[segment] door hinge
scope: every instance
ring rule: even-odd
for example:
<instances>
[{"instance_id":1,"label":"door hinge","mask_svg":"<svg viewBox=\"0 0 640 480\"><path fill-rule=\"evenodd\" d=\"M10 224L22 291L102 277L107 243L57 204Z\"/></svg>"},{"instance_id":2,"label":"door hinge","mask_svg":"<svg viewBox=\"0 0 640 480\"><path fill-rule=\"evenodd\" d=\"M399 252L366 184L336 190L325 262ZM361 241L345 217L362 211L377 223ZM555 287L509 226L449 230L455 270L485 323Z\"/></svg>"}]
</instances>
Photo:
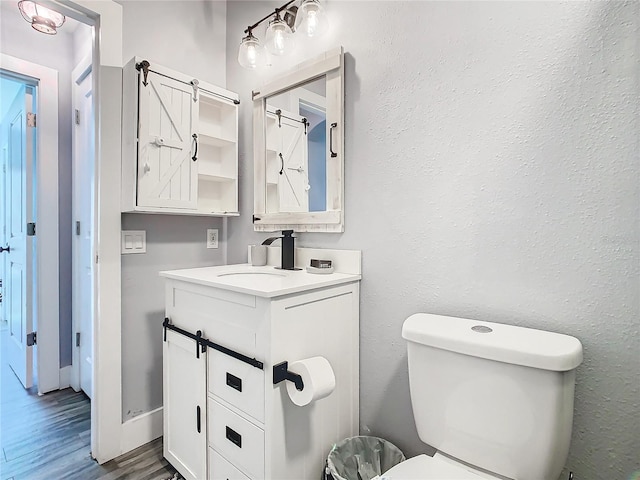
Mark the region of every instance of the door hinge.
<instances>
[{"instance_id":1,"label":"door hinge","mask_svg":"<svg viewBox=\"0 0 640 480\"><path fill-rule=\"evenodd\" d=\"M30 127L36 127L36 114L31 112L27 112L27 126Z\"/></svg>"},{"instance_id":2,"label":"door hinge","mask_svg":"<svg viewBox=\"0 0 640 480\"><path fill-rule=\"evenodd\" d=\"M75 109L75 123L76 125L80 125L80 113L79 109Z\"/></svg>"},{"instance_id":3,"label":"door hinge","mask_svg":"<svg viewBox=\"0 0 640 480\"><path fill-rule=\"evenodd\" d=\"M75 233L78 237L80 234L80 221L76 221Z\"/></svg>"},{"instance_id":4,"label":"door hinge","mask_svg":"<svg viewBox=\"0 0 640 480\"><path fill-rule=\"evenodd\" d=\"M36 234L36 223L34 222L30 222L28 223L27 224L27 236L35 236Z\"/></svg>"},{"instance_id":5,"label":"door hinge","mask_svg":"<svg viewBox=\"0 0 640 480\"><path fill-rule=\"evenodd\" d=\"M82 333L78 332L76 334L76 347L79 347L80 345L80 340L81 334Z\"/></svg>"},{"instance_id":6,"label":"door hinge","mask_svg":"<svg viewBox=\"0 0 640 480\"><path fill-rule=\"evenodd\" d=\"M32 346L37 344L37 332L32 332L28 334L27 335L26 339L27 345L28 346Z\"/></svg>"}]
</instances>

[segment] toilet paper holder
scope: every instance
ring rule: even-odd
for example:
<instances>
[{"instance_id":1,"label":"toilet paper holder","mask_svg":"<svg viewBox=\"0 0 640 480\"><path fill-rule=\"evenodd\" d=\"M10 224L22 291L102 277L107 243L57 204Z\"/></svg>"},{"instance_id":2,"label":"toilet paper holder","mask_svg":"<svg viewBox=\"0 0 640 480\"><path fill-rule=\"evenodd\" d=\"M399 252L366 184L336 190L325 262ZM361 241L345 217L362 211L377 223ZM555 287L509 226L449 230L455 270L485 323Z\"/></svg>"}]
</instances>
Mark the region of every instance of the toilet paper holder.
<instances>
[{"instance_id":1,"label":"toilet paper holder","mask_svg":"<svg viewBox=\"0 0 640 480\"><path fill-rule=\"evenodd\" d=\"M285 361L273 366L273 383L274 385L286 380L293 382L295 386L298 391L302 391L304 387L303 380L301 376L295 373L288 370L288 361Z\"/></svg>"}]
</instances>

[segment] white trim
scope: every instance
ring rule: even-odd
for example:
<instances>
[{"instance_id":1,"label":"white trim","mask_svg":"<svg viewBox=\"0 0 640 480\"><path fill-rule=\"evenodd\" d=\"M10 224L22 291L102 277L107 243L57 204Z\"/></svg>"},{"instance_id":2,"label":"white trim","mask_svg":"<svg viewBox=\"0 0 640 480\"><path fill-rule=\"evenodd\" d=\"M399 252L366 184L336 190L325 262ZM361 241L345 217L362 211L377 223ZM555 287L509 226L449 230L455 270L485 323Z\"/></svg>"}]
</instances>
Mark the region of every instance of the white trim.
<instances>
[{"instance_id":1,"label":"white trim","mask_svg":"<svg viewBox=\"0 0 640 480\"><path fill-rule=\"evenodd\" d=\"M127 452L134 449L162 436L163 432L163 406L151 411L135 417L127 421L122 424L122 451Z\"/></svg>"},{"instance_id":2,"label":"white trim","mask_svg":"<svg viewBox=\"0 0 640 480\"><path fill-rule=\"evenodd\" d=\"M95 304L94 309L93 389L91 415L91 453L101 464L121 454L122 423L121 340L121 274L120 237L121 223L119 202L113 202L113 192L120 192L120 142L122 67L122 6L111 0L100 1L84 0L59 0L53 5L62 5L80 12L76 19L96 27L93 51L93 80L96 154L95 161L96 206L94 232L97 262L94 285Z\"/></svg>"},{"instance_id":3,"label":"white trim","mask_svg":"<svg viewBox=\"0 0 640 480\"><path fill-rule=\"evenodd\" d=\"M72 345L72 369L70 377L70 386L76 391L80 391L80 359L78 346L76 346L75 337L81 326L80 323L76 296L77 282L77 275L76 271L77 267L77 241L75 237L72 240ZM92 67L92 60L90 54L77 64L72 71L71 79L72 87L72 108L76 110L78 101L77 94L78 84L86 77L87 73ZM77 132L75 127L72 131L72 165L76 165L76 138ZM72 213L74 213L74 202L77 196L76 185L72 185L73 190L72 197ZM74 171L71 175L75 176Z\"/></svg>"},{"instance_id":4,"label":"white trim","mask_svg":"<svg viewBox=\"0 0 640 480\"><path fill-rule=\"evenodd\" d=\"M67 366L60 369L59 374L59 381L60 389L69 388L71 385L72 366ZM74 388L75 391L79 391L78 390Z\"/></svg>"},{"instance_id":5,"label":"white trim","mask_svg":"<svg viewBox=\"0 0 640 480\"><path fill-rule=\"evenodd\" d=\"M37 89L36 168L35 176L36 190L36 284L35 315L37 319L38 341L36 369L38 378L38 393L42 394L59 388L59 264L58 207L58 71L1 53L1 66L3 70L32 78L38 81Z\"/></svg>"}]
</instances>

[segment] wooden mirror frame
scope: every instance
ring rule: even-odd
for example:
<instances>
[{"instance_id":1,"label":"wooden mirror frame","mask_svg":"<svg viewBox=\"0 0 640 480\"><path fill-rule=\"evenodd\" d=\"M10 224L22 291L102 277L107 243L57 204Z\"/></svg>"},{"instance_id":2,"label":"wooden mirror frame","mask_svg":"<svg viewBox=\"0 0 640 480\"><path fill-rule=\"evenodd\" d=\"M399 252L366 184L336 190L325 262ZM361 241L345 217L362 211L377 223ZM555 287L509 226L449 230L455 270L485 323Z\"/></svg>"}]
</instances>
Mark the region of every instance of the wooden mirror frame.
<instances>
[{"instance_id":1,"label":"wooden mirror frame","mask_svg":"<svg viewBox=\"0 0 640 480\"><path fill-rule=\"evenodd\" d=\"M297 232L344 232L344 61L343 48L339 47L298 65L286 74L271 81L263 86L260 91L252 91L253 104L254 140L254 231L268 232L291 229ZM331 150L337 154L334 158L327 154L326 211L308 212L288 212L266 213L266 102L269 97L304 84L326 75L326 119L327 125L337 124L333 129L333 144L328 140L327 151Z\"/></svg>"}]
</instances>

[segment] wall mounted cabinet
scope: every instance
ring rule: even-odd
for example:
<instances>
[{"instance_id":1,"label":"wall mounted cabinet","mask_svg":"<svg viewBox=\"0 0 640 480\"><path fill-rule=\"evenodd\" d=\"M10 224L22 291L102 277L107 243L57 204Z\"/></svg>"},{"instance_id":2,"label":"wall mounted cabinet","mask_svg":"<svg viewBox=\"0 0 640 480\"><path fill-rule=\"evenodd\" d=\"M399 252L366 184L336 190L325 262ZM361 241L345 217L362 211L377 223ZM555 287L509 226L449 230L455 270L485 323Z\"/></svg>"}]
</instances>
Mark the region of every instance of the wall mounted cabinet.
<instances>
[{"instance_id":1,"label":"wall mounted cabinet","mask_svg":"<svg viewBox=\"0 0 640 480\"><path fill-rule=\"evenodd\" d=\"M123 76L122 160L122 211L154 213L223 216L238 216L238 95L232 92L136 57L125 66Z\"/></svg>"}]
</instances>

